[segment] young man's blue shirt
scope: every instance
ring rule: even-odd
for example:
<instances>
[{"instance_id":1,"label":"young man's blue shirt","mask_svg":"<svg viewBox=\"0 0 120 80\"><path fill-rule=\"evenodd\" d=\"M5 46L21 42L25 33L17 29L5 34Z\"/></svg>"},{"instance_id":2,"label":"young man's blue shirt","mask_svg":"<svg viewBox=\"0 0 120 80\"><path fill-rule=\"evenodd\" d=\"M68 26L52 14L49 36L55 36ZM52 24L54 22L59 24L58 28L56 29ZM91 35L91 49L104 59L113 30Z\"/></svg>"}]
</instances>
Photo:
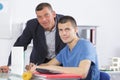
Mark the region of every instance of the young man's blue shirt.
<instances>
[{"instance_id":1,"label":"young man's blue shirt","mask_svg":"<svg viewBox=\"0 0 120 80\"><path fill-rule=\"evenodd\" d=\"M64 67L78 67L80 62L80 61L85 60L86 60L86 59L91 61L92 62L91 65L87 78L84 80L99 80L99 73L98 66L97 55L96 50L92 43L91 44L88 40L82 39L80 39L72 50L71 52L67 44L66 46L65 46L56 57L57 60L62 64L63 64Z\"/></svg>"}]
</instances>

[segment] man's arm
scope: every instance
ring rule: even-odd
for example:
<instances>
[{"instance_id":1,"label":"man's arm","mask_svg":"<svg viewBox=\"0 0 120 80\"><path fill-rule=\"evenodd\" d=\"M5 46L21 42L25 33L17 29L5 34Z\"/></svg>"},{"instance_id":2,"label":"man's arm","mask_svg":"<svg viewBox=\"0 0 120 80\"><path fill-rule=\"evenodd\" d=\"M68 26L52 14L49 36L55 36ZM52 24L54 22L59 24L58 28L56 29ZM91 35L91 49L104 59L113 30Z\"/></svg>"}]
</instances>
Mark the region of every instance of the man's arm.
<instances>
[{"instance_id":1,"label":"man's arm","mask_svg":"<svg viewBox=\"0 0 120 80\"><path fill-rule=\"evenodd\" d=\"M11 52L8 59L8 63L7 66L11 66Z\"/></svg>"},{"instance_id":2,"label":"man's arm","mask_svg":"<svg viewBox=\"0 0 120 80\"><path fill-rule=\"evenodd\" d=\"M36 67L36 68L40 68L45 69L53 70L63 73L69 73L79 75L83 76L82 77L82 78L86 78L89 71L91 65L91 61L89 60L82 60L79 65L78 67L67 67L57 66L60 64L59 61L58 62L56 58L54 58L54 59L47 63L45 64L47 65L41 65Z\"/></svg>"},{"instance_id":3,"label":"man's arm","mask_svg":"<svg viewBox=\"0 0 120 80\"><path fill-rule=\"evenodd\" d=\"M54 58L47 63L40 64L39 66L34 65L30 68L27 70L31 70L29 71L34 72L36 68L40 68L47 69L47 67L52 66L50 65L55 66L56 66L60 65L59 61L55 58Z\"/></svg>"}]
</instances>

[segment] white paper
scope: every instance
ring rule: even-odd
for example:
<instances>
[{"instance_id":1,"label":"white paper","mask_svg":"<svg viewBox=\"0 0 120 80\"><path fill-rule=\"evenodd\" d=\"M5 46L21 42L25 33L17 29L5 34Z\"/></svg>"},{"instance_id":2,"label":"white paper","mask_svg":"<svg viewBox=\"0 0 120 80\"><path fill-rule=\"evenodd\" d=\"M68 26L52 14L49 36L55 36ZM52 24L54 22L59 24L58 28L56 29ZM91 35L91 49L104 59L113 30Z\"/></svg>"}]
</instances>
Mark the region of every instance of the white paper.
<instances>
[{"instance_id":1,"label":"white paper","mask_svg":"<svg viewBox=\"0 0 120 80\"><path fill-rule=\"evenodd\" d=\"M11 73L15 74L22 75L24 71L24 48L22 47L13 47L12 50L12 62L11 69Z\"/></svg>"}]
</instances>

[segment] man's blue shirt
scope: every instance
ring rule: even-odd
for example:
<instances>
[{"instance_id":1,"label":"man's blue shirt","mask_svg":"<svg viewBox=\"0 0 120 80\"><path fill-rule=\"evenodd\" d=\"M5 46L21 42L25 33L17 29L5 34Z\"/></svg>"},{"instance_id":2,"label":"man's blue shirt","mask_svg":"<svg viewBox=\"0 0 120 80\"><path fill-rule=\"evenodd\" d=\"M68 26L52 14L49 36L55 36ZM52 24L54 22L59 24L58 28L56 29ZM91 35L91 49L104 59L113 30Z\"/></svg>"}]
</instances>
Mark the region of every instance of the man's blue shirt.
<instances>
[{"instance_id":1,"label":"man's blue shirt","mask_svg":"<svg viewBox=\"0 0 120 80\"><path fill-rule=\"evenodd\" d=\"M80 62L83 60L90 60L92 62L91 65L87 78L84 80L99 80L99 73L98 66L97 55L96 50L92 43L91 43L87 40L83 39L80 39L77 43L72 50L71 52L67 44L66 46L65 46L56 57L57 60L62 64L63 64L64 67L78 67Z\"/></svg>"}]
</instances>

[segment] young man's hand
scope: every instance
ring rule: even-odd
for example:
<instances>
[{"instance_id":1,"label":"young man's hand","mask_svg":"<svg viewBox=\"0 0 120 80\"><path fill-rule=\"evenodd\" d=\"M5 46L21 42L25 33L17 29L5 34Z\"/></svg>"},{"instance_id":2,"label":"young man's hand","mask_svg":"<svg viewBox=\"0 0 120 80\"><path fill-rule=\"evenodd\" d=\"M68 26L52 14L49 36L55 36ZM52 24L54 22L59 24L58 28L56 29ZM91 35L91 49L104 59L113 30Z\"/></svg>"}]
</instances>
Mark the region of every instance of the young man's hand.
<instances>
[{"instance_id":1,"label":"young man's hand","mask_svg":"<svg viewBox=\"0 0 120 80\"><path fill-rule=\"evenodd\" d=\"M10 69L9 66L0 66L0 73L8 73Z\"/></svg>"}]
</instances>

